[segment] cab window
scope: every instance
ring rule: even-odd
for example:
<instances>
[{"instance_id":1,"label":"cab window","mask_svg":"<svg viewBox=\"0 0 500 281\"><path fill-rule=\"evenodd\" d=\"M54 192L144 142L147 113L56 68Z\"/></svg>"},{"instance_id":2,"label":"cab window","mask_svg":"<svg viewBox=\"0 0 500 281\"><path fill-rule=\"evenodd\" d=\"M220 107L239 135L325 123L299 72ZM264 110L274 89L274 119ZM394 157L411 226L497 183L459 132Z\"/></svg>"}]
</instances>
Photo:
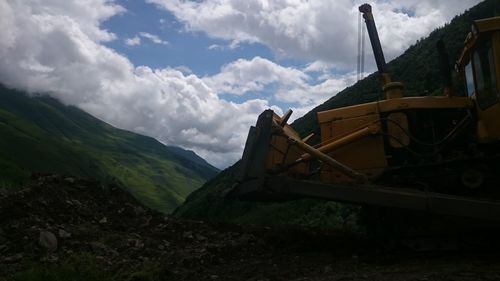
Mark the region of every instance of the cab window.
<instances>
[{"instance_id":1,"label":"cab window","mask_svg":"<svg viewBox=\"0 0 500 281\"><path fill-rule=\"evenodd\" d=\"M469 62L465 67L465 78L467 93L468 96L470 97L474 95L474 82L472 66L471 62Z\"/></svg>"},{"instance_id":2,"label":"cab window","mask_svg":"<svg viewBox=\"0 0 500 281\"><path fill-rule=\"evenodd\" d=\"M479 107L484 110L498 102L498 98L497 95L498 91L497 87L495 63L491 41L487 41L474 52L473 59L476 88L477 92L476 94Z\"/></svg>"}]
</instances>

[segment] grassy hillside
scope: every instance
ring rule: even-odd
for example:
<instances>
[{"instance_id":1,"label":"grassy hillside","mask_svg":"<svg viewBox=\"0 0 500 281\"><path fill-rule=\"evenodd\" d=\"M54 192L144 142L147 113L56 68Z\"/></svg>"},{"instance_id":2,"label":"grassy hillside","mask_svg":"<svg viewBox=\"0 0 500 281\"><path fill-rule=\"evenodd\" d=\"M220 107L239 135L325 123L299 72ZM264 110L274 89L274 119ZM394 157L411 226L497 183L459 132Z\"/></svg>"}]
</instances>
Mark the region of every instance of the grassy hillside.
<instances>
[{"instance_id":1,"label":"grassy hillside","mask_svg":"<svg viewBox=\"0 0 500 281\"><path fill-rule=\"evenodd\" d=\"M170 212L184 200L188 194L200 186L219 171L192 152L175 147L168 147L151 138L115 128L95 118L75 107L66 106L54 99L46 97L29 98L22 93L0 86L0 188L15 188L28 178L32 172L46 172L73 175L83 177L96 178L103 181L117 181L123 184L135 197L152 208L165 212Z\"/></svg>"},{"instance_id":2,"label":"grassy hillside","mask_svg":"<svg viewBox=\"0 0 500 281\"><path fill-rule=\"evenodd\" d=\"M329 225L344 226L350 224L353 207L335 203L307 200L278 204L270 204L237 202L225 199L221 196L234 182L238 163L220 174L195 192L191 194L183 205L176 210L175 214L182 217L257 223L284 223L316 225L321 226ZM388 64L388 69L393 75L393 80L404 82L406 89L405 96L428 95L440 95L442 91L437 55L436 42L442 38L448 49L450 60L455 60L461 51L465 37L469 31L473 20L494 16L500 14L500 3L495 0L488 0L479 4L465 13L456 17L447 25L434 31L426 38L420 40L401 55ZM314 131L317 142L320 134L317 122L316 112L320 111L383 99L378 74L374 73L363 80L344 90L295 121L292 125L303 137ZM464 82L454 76L455 95L463 95L462 86ZM382 42L383 46L391 42Z\"/></svg>"}]
</instances>

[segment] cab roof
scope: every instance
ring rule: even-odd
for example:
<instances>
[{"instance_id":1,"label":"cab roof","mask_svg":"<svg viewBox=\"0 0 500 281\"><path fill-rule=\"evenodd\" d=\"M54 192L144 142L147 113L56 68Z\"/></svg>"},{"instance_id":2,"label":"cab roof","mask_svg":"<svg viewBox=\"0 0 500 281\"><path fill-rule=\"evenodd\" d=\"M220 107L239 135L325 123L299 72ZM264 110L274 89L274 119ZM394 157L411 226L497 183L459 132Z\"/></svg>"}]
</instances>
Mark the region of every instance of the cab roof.
<instances>
[{"instance_id":1,"label":"cab roof","mask_svg":"<svg viewBox=\"0 0 500 281\"><path fill-rule=\"evenodd\" d=\"M474 48L479 39L483 34L495 31L500 29L500 16L498 17L494 17L485 19L475 20L472 27L472 31L468 33L464 43L464 48L457 62L457 66L461 68L464 65L470 60L470 53Z\"/></svg>"}]
</instances>

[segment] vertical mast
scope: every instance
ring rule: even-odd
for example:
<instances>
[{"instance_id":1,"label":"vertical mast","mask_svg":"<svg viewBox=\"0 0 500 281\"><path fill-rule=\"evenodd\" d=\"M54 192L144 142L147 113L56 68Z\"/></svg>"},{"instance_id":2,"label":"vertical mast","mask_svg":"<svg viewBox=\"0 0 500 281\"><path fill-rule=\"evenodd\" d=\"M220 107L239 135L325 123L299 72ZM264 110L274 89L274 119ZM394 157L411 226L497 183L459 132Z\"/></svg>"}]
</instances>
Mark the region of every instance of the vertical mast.
<instances>
[{"instance_id":1,"label":"vertical mast","mask_svg":"<svg viewBox=\"0 0 500 281\"><path fill-rule=\"evenodd\" d=\"M359 7L359 11L363 14L363 18L365 19L366 26L369 36L375 58L377 66L379 72L382 77L383 83L384 86L391 81L390 77L386 69L386 63L383 51L380 42L377 30L372 12L372 7L368 4L364 4Z\"/></svg>"}]
</instances>

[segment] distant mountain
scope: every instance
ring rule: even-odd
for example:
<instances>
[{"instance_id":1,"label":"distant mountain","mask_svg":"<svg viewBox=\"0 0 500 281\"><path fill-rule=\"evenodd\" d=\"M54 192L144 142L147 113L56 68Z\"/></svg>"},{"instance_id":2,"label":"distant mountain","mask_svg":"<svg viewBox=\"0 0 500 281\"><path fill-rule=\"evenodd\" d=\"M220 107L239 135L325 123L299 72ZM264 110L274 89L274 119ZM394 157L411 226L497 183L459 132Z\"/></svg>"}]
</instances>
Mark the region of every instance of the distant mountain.
<instances>
[{"instance_id":1,"label":"distant mountain","mask_svg":"<svg viewBox=\"0 0 500 281\"><path fill-rule=\"evenodd\" d=\"M182 206L175 211L175 215L186 218L207 219L239 222L262 223L282 223L303 224L323 226L344 224L349 221L352 207L331 202L323 202L316 200L305 200L288 203L250 203L224 199L223 195L234 183L239 167L238 163L224 171L189 196ZM432 95L440 95L443 91L440 77L436 44L440 38L444 41L452 61L458 57L463 47L463 43L467 34L470 30L473 20L500 15L500 0L488 0L482 2L464 13L454 18L449 24L435 30L426 38L420 40L408 49L399 57L388 63L388 68L392 75L394 81L402 81L405 85L405 96ZM347 88L295 121L292 125L303 137L311 133L315 133L315 138L310 142L318 142L320 134L316 113L320 111L374 101L383 98L378 73L373 74ZM462 95L464 82L458 77L454 77L455 94ZM383 46L392 42L382 42Z\"/></svg>"},{"instance_id":2,"label":"distant mountain","mask_svg":"<svg viewBox=\"0 0 500 281\"><path fill-rule=\"evenodd\" d=\"M218 169L212 166L193 152L184 150L178 147L165 146L152 138L118 129L96 118L73 106L67 106L52 98L44 96L30 98L21 92L0 86L0 188L16 188L34 172L64 174L92 178L108 182L112 181L121 183L133 195L149 207L168 213L183 202L187 195L218 173Z\"/></svg>"},{"instance_id":3,"label":"distant mountain","mask_svg":"<svg viewBox=\"0 0 500 281\"><path fill-rule=\"evenodd\" d=\"M201 175L203 175L208 178L214 177L214 170L216 174L220 171L211 165L204 159L199 156L194 152L190 150L186 150L179 147L169 146L168 148L175 156L176 160L187 168L189 168L195 171Z\"/></svg>"}]
</instances>

